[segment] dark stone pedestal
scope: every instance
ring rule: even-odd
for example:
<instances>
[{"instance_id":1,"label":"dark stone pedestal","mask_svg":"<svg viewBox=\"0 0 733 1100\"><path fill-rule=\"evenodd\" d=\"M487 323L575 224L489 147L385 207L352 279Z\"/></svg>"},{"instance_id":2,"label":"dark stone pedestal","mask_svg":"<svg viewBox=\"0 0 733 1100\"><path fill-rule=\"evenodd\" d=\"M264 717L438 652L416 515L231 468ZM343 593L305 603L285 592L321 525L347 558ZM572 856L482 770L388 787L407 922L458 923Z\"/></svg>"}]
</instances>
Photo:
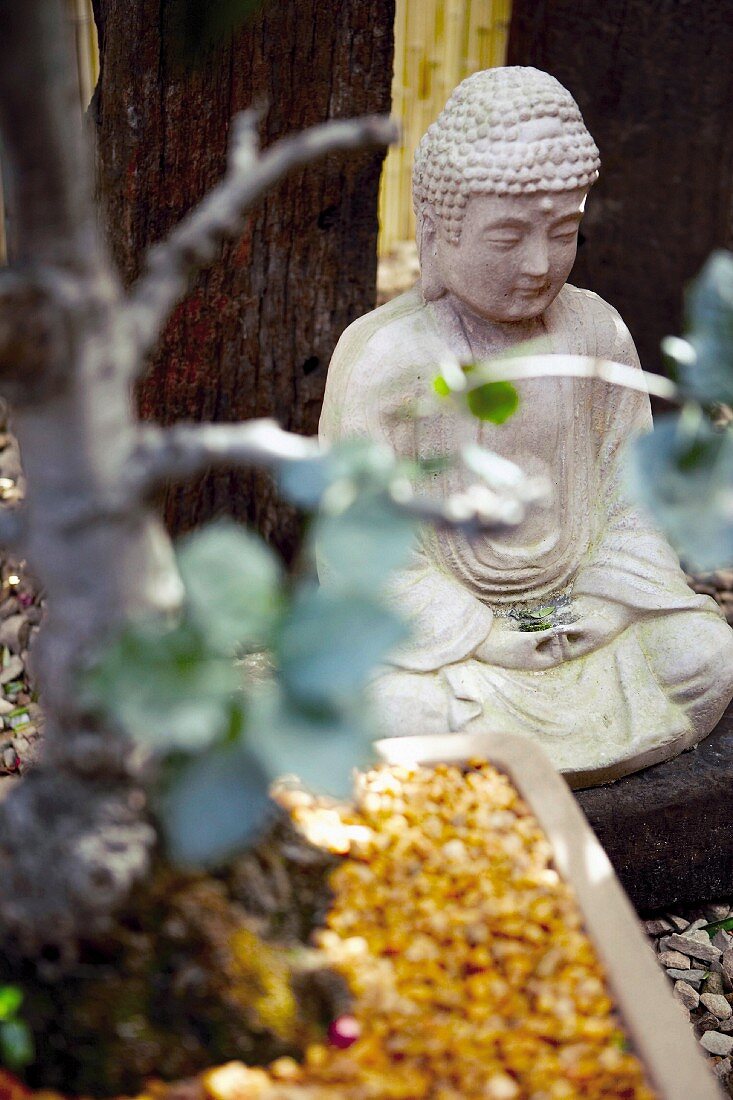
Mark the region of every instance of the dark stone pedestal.
<instances>
[{"instance_id":1,"label":"dark stone pedestal","mask_svg":"<svg viewBox=\"0 0 733 1100\"><path fill-rule=\"evenodd\" d=\"M714 730L698 747L674 759L599 788L575 792L579 803L612 862L623 886L637 909L673 908L675 904L702 902L733 895L733 703Z\"/></svg>"}]
</instances>

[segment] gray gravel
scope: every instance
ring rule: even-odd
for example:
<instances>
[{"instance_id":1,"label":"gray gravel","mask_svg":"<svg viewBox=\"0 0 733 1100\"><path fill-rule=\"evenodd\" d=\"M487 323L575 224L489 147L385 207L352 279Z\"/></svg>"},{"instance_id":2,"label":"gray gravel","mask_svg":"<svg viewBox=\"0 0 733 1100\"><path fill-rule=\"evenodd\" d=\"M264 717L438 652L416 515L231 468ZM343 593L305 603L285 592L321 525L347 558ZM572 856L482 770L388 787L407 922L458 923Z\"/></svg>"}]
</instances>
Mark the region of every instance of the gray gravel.
<instances>
[{"instance_id":1,"label":"gray gravel","mask_svg":"<svg viewBox=\"0 0 733 1100\"><path fill-rule=\"evenodd\" d=\"M727 569L722 569L713 572L702 574L688 575L688 581L696 591L713 597L721 606L729 623L733 624L733 570Z\"/></svg>"},{"instance_id":2,"label":"gray gravel","mask_svg":"<svg viewBox=\"0 0 733 1100\"><path fill-rule=\"evenodd\" d=\"M700 995L700 1001L718 1020L725 1020L729 1018L733 1015L733 1010L730 1003L723 994L718 994L707 992Z\"/></svg>"},{"instance_id":3,"label":"gray gravel","mask_svg":"<svg viewBox=\"0 0 733 1100\"><path fill-rule=\"evenodd\" d=\"M702 1046L711 1054L725 1057L733 1053L733 1036L727 1036L715 1031L707 1031L703 1035L700 1041Z\"/></svg>"},{"instance_id":4,"label":"gray gravel","mask_svg":"<svg viewBox=\"0 0 733 1100\"><path fill-rule=\"evenodd\" d=\"M690 958L678 951L671 950L667 950L659 953L658 960L660 964L666 968L673 968L679 970L691 970L691 964Z\"/></svg>"},{"instance_id":5,"label":"gray gravel","mask_svg":"<svg viewBox=\"0 0 733 1100\"><path fill-rule=\"evenodd\" d=\"M656 951L658 960L671 982L675 997L688 1014L691 1025L702 1047L708 1054L717 1077L733 1097L733 935L726 930L710 928L715 923L733 918L733 902L717 902L705 906L654 915L642 923Z\"/></svg>"},{"instance_id":6,"label":"gray gravel","mask_svg":"<svg viewBox=\"0 0 733 1100\"><path fill-rule=\"evenodd\" d=\"M674 987L674 993L678 1000L690 1011L696 1009L700 1002L700 997L693 985L681 980L676 980Z\"/></svg>"},{"instance_id":7,"label":"gray gravel","mask_svg":"<svg viewBox=\"0 0 733 1100\"><path fill-rule=\"evenodd\" d=\"M690 933L674 934L667 939L667 950L678 951L686 956L690 956L695 959L710 962L721 957L722 951L714 946L706 932L701 929Z\"/></svg>"},{"instance_id":8,"label":"gray gravel","mask_svg":"<svg viewBox=\"0 0 733 1100\"><path fill-rule=\"evenodd\" d=\"M42 618L42 602L23 562L0 561L0 789L0 797L6 793L11 779L20 775L37 759L42 728L42 714L35 695L32 681L30 651ZM0 401L0 507L11 508L21 500L24 494L24 483L17 446L7 429L3 405Z\"/></svg>"}]
</instances>

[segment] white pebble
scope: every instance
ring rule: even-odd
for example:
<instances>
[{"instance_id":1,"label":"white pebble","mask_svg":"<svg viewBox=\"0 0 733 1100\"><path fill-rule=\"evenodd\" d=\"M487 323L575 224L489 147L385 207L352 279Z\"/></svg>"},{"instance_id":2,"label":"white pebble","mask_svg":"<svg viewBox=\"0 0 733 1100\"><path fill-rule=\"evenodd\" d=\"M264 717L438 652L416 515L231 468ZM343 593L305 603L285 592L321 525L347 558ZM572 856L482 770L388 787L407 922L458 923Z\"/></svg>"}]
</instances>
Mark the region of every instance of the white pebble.
<instances>
[{"instance_id":1,"label":"white pebble","mask_svg":"<svg viewBox=\"0 0 733 1100\"><path fill-rule=\"evenodd\" d=\"M666 968L674 968L682 970L689 970L691 966L690 958L677 951L666 951L659 953L658 960L661 965Z\"/></svg>"},{"instance_id":2,"label":"white pebble","mask_svg":"<svg viewBox=\"0 0 733 1100\"><path fill-rule=\"evenodd\" d=\"M727 1000L723 995L705 992L700 998L700 1002L714 1015L721 1020L727 1019L733 1015L733 1010Z\"/></svg>"},{"instance_id":3,"label":"white pebble","mask_svg":"<svg viewBox=\"0 0 733 1100\"><path fill-rule=\"evenodd\" d=\"M727 1057L733 1053L733 1036L729 1035L725 1035L715 1031L709 1031L704 1033L700 1041L701 1044L709 1053L723 1057Z\"/></svg>"},{"instance_id":4,"label":"white pebble","mask_svg":"<svg viewBox=\"0 0 733 1100\"><path fill-rule=\"evenodd\" d=\"M461 840L457 839L450 840L442 847L442 851L446 858L452 861L463 862L467 856L467 851L465 846Z\"/></svg>"},{"instance_id":5,"label":"white pebble","mask_svg":"<svg viewBox=\"0 0 733 1100\"><path fill-rule=\"evenodd\" d=\"M690 984L679 979L675 984L674 989L674 995L690 1012L699 1006L700 999L699 995Z\"/></svg>"}]
</instances>

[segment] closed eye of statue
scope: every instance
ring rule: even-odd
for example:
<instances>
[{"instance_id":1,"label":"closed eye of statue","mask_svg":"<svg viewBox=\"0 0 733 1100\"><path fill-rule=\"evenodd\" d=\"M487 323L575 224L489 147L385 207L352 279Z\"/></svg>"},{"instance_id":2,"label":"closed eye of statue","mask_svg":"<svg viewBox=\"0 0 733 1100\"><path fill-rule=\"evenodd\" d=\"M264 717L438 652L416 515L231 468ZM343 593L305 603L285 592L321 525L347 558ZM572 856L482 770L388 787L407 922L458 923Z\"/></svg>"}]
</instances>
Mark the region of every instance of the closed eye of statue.
<instances>
[{"instance_id":1,"label":"closed eye of statue","mask_svg":"<svg viewBox=\"0 0 733 1100\"><path fill-rule=\"evenodd\" d=\"M580 225L579 220L572 220L559 223L550 230L549 237L554 240L571 240L575 238L578 232Z\"/></svg>"},{"instance_id":2,"label":"closed eye of statue","mask_svg":"<svg viewBox=\"0 0 733 1100\"><path fill-rule=\"evenodd\" d=\"M494 230L484 235L483 240L489 244L507 247L512 247L519 243L522 239L522 234L515 231L510 231Z\"/></svg>"}]
</instances>

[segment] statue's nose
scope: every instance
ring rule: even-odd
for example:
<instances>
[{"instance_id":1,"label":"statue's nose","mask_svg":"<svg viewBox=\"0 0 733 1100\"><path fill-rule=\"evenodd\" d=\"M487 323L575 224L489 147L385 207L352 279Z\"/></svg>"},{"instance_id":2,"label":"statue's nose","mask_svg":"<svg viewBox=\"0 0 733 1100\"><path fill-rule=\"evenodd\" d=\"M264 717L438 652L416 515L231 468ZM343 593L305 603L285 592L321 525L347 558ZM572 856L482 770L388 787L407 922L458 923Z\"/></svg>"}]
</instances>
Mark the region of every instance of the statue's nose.
<instances>
[{"instance_id":1,"label":"statue's nose","mask_svg":"<svg viewBox=\"0 0 733 1100\"><path fill-rule=\"evenodd\" d=\"M535 236L528 244L524 257L524 262L523 267L525 275L536 277L543 277L549 272L549 252L547 242L545 237Z\"/></svg>"}]
</instances>

